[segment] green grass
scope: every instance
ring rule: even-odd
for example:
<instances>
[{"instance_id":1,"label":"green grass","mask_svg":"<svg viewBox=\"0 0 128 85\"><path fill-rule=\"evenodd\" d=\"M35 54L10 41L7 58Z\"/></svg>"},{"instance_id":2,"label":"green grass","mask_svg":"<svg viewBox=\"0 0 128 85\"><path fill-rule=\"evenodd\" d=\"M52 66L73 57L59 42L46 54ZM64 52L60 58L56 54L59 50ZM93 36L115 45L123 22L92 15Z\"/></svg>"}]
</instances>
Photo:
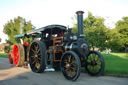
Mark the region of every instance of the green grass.
<instances>
[{"instance_id":1,"label":"green grass","mask_svg":"<svg viewBox=\"0 0 128 85\"><path fill-rule=\"evenodd\" d=\"M121 75L125 75L123 76L128 75L128 53L114 53L108 54L102 53L104 57L105 63L105 74L110 74L120 76Z\"/></svg>"},{"instance_id":2,"label":"green grass","mask_svg":"<svg viewBox=\"0 0 128 85\"><path fill-rule=\"evenodd\" d=\"M7 53L0 53L0 57L3 58L8 58L9 54Z\"/></svg>"}]
</instances>

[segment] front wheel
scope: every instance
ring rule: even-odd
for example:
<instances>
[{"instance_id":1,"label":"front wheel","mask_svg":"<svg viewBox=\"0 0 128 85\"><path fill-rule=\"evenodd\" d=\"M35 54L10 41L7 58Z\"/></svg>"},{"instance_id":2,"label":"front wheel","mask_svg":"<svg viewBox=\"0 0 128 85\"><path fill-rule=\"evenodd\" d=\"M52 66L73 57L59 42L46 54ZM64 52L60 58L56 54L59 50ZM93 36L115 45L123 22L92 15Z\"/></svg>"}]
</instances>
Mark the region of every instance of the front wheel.
<instances>
[{"instance_id":1,"label":"front wheel","mask_svg":"<svg viewBox=\"0 0 128 85\"><path fill-rule=\"evenodd\" d=\"M80 73L81 65L80 60L78 56L75 52L72 51L68 51L64 53L61 59L60 66L62 67L60 67L63 74L66 79L74 81L79 77Z\"/></svg>"},{"instance_id":2,"label":"front wheel","mask_svg":"<svg viewBox=\"0 0 128 85\"><path fill-rule=\"evenodd\" d=\"M99 52L95 51L90 51L89 55L87 56L85 68L90 75L95 76L103 74L105 65L104 62L104 58L103 57Z\"/></svg>"}]
</instances>

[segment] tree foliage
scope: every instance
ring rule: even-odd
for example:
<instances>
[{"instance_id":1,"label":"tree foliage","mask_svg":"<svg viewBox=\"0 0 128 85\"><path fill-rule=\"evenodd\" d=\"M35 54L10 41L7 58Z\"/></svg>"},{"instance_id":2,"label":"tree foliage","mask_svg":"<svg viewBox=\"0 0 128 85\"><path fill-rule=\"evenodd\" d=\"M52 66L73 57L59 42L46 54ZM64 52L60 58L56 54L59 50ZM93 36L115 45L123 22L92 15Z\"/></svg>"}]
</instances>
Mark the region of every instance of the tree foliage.
<instances>
[{"instance_id":1,"label":"tree foliage","mask_svg":"<svg viewBox=\"0 0 128 85\"><path fill-rule=\"evenodd\" d=\"M104 24L104 18L98 17L93 16L89 11L88 16L84 21L84 24L85 30L84 30L86 35L87 35L86 39L90 45L90 46L94 48L95 47L101 49L99 50L104 50L106 47L106 42L105 44L106 40L106 34L108 30Z\"/></svg>"},{"instance_id":2,"label":"tree foliage","mask_svg":"<svg viewBox=\"0 0 128 85\"><path fill-rule=\"evenodd\" d=\"M109 29L107 33L105 34L107 35L106 38L106 47L112 49L110 50L116 51L120 50L122 46L122 41L121 40L120 33L116 30L118 29Z\"/></svg>"},{"instance_id":3,"label":"tree foliage","mask_svg":"<svg viewBox=\"0 0 128 85\"><path fill-rule=\"evenodd\" d=\"M117 30L120 34L121 39L122 43L122 46L126 48L127 46L128 48L128 17L123 17L121 21L120 19L116 24L116 28Z\"/></svg>"},{"instance_id":4,"label":"tree foliage","mask_svg":"<svg viewBox=\"0 0 128 85\"><path fill-rule=\"evenodd\" d=\"M24 33L30 30L34 29L34 28L30 21L27 22L24 18L18 16L18 17L14 19L7 22L4 26L4 28L3 32L8 35L8 40L12 42L13 44L17 42L16 41L14 37L14 35L20 34L22 29L22 33ZM21 25L22 25L22 26L21 27Z\"/></svg>"}]
</instances>

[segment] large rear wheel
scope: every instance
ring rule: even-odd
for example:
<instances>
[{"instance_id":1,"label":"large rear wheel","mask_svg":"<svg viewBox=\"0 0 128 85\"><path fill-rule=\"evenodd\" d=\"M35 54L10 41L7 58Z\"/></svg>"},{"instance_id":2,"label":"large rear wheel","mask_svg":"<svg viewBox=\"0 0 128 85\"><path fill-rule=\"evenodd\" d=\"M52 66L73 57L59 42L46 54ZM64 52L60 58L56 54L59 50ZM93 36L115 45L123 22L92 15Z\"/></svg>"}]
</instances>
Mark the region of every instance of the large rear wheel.
<instances>
[{"instance_id":1,"label":"large rear wheel","mask_svg":"<svg viewBox=\"0 0 128 85\"><path fill-rule=\"evenodd\" d=\"M95 76L103 74L104 70L104 65L105 67L104 63L104 59L102 55L100 53L96 51L90 51L90 52L87 58L85 67L87 71L90 75Z\"/></svg>"},{"instance_id":2,"label":"large rear wheel","mask_svg":"<svg viewBox=\"0 0 128 85\"><path fill-rule=\"evenodd\" d=\"M30 47L29 56L29 60L30 66L32 71L38 73L44 72L45 67L46 67L45 63L46 53L46 47L44 43L45 42L40 41L36 41L32 43Z\"/></svg>"},{"instance_id":3,"label":"large rear wheel","mask_svg":"<svg viewBox=\"0 0 128 85\"><path fill-rule=\"evenodd\" d=\"M18 67L19 67L23 66L25 58L25 53L24 48L22 44L15 44L13 48L13 64Z\"/></svg>"},{"instance_id":4,"label":"large rear wheel","mask_svg":"<svg viewBox=\"0 0 128 85\"><path fill-rule=\"evenodd\" d=\"M64 53L61 59L60 65L61 64L60 66L62 67L60 67L63 74L66 79L74 81L79 77L80 73L81 65L80 60L78 56L75 52L71 51L68 51Z\"/></svg>"}]
</instances>

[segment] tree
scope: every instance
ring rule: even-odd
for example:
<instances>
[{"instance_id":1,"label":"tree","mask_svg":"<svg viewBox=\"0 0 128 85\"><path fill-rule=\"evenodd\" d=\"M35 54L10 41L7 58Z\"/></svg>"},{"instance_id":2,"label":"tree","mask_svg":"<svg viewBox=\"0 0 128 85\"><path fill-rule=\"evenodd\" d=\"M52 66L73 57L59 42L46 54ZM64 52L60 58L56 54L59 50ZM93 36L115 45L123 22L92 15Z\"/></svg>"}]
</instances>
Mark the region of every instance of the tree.
<instances>
[{"instance_id":1,"label":"tree","mask_svg":"<svg viewBox=\"0 0 128 85\"><path fill-rule=\"evenodd\" d=\"M9 22L4 25L4 29L3 32L8 35L8 39L11 43L15 44L13 43L16 43L16 41L14 37L14 35L15 35L27 32L28 31L34 29L33 26L30 21L26 22L27 21L23 18L18 16L18 17L12 20L8 21Z\"/></svg>"},{"instance_id":2,"label":"tree","mask_svg":"<svg viewBox=\"0 0 128 85\"><path fill-rule=\"evenodd\" d=\"M87 36L86 39L89 43L92 48L94 49L95 47L100 49L101 50L107 49L106 48L106 43L105 45L106 39L106 34L108 30L106 26L104 24L104 18L98 17L93 16L92 13L91 14L89 11L88 16L84 21L85 32Z\"/></svg>"},{"instance_id":3,"label":"tree","mask_svg":"<svg viewBox=\"0 0 128 85\"><path fill-rule=\"evenodd\" d=\"M127 48L128 46L128 17L123 17L121 21L120 19L116 24L116 28L120 34L120 35L122 42L123 47Z\"/></svg>"},{"instance_id":4,"label":"tree","mask_svg":"<svg viewBox=\"0 0 128 85\"><path fill-rule=\"evenodd\" d=\"M120 35L120 34L117 29L109 29L107 33L106 34L106 47L114 51L119 51L122 47L122 41Z\"/></svg>"}]
</instances>

